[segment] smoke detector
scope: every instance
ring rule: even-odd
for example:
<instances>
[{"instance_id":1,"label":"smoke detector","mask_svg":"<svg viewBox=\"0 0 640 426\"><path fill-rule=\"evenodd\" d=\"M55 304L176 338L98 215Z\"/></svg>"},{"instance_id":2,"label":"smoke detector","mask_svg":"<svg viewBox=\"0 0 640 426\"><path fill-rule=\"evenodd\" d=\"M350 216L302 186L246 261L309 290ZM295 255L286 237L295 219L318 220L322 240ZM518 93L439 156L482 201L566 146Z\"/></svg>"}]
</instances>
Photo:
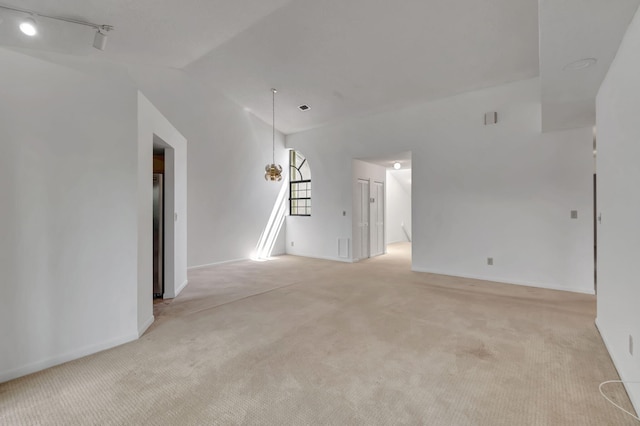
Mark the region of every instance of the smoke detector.
<instances>
[{"instance_id":1,"label":"smoke detector","mask_svg":"<svg viewBox=\"0 0 640 426\"><path fill-rule=\"evenodd\" d=\"M598 59L594 58L584 58L579 60L569 63L563 67L563 70L578 70L585 69L596 64Z\"/></svg>"}]
</instances>

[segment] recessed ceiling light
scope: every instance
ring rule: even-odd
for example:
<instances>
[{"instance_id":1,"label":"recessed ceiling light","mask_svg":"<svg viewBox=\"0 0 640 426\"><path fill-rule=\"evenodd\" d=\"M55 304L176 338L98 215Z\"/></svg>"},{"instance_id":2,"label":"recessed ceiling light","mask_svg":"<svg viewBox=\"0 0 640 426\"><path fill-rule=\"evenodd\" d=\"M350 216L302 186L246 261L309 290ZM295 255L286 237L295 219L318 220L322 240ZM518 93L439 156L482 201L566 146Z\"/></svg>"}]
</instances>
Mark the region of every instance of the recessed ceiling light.
<instances>
[{"instance_id":1,"label":"recessed ceiling light","mask_svg":"<svg viewBox=\"0 0 640 426\"><path fill-rule=\"evenodd\" d=\"M584 58L570 63L564 66L562 70L579 70L587 68L596 64L598 59L594 58Z\"/></svg>"},{"instance_id":2,"label":"recessed ceiling light","mask_svg":"<svg viewBox=\"0 0 640 426\"><path fill-rule=\"evenodd\" d=\"M401 163L399 162L395 162L393 165L393 166L395 170L399 170L401 167Z\"/></svg>"},{"instance_id":3,"label":"recessed ceiling light","mask_svg":"<svg viewBox=\"0 0 640 426\"><path fill-rule=\"evenodd\" d=\"M20 23L19 27L21 31L25 34L29 36L35 36L37 33L37 29L35 20L32 18L26 18Z\"/></svg>"},{"instance_id":4,"label":"recessed ceiling light","mask_svg":"<svg viewBox=\"0 0 640 426\"><path fill-rule=\"evenodd\" d=\"M307 111L311 108L308 105L304 104L297 107L302 111Z\"/></svg>"}]
</instances>

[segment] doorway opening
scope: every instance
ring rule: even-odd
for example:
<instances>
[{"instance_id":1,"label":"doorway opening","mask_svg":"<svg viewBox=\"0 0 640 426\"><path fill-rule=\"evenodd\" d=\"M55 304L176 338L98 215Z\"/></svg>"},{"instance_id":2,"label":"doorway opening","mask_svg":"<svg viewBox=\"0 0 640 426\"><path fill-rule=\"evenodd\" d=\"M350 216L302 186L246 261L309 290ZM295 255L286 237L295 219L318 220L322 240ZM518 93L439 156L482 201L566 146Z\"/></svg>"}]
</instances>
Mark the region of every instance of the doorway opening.
<instances>
[{"instance_id":1,"label":"doorway opening","mask_svg":"<svg viewBox=\"0 0 640 426\"><path fill-rule=\"evenodd\" d=\"M164 203L164 184L163 180L164 176L164 150L158 148L154 148L153 159L153 298L162 298L164 291L164 267L163 263L164 249Z\"/></svg>"},{"instance_id":2,"label":"doorway opening","mask_svg":"<svg viewBox=\"0 0 640 426\"><path fill-rule=\"evenodd\" d=\"M593 133L593 156L594 160L593 179L593 220L594 228L593 226L594 246L594 292L597 296L597 243L598 225L600 221L600 217L597 211L597 162L596 131L594 126Z\"/></svg>"},{"instance_id":3,"label":"doorway opening","mask_svg":"<svg viewBox=\"0 0 640 426\"><path fill-rule=\"evenodd\" d=\"M389 245L393 245L392 251L411 257L411 152L404 152L383 157L360 159L353 159L353 177L354 181L353 198L353 260L361 260L389 253ZM398 251L399 245L405 245L402 250Z\"/></svg>"},{"instance_id":4,"label":"doorway opening","mask_svg":"<svg viewBox=\"0 0 640 426\"><path fill-rule=\"evenodd\" d=\"M173 253L174 239L174 219L173 215L175 194L174 193L174 152L171 146L154 134L153 145L153 197L152 201L153 215L153 299L162 299L168 296L168 289L174 288L174 257Z\"/></svg>"},{"instance_id":5,"label":"doorway opening","mask_svg":"<svg viewBox=\"0 0 640 426\"><path fill-rule=\"evenodd\" d=\"M138 90L137 191L138 208L137 213L137 261L138 265L137 282L137 323L138 337L142 335L154 321L153 274L153 160L154 148L164 153L163 198L164 216L162 221L163 227L163 299L172 299L188 285L187 275L187 140L178 131L142 93Z\"/></svg>"},{"instance_id":6,"label":"doorway opening","mask_svg":"<svg viewBox=\"0 0 640 426\"><path fill-rule=\"evenodd\" d=\"M407 168L395 169L387 169L387 193L388 217L387 238L388 244L406 242L411 243L412 239L412 170L409 165Z\"/></svg>"}]
</instances>

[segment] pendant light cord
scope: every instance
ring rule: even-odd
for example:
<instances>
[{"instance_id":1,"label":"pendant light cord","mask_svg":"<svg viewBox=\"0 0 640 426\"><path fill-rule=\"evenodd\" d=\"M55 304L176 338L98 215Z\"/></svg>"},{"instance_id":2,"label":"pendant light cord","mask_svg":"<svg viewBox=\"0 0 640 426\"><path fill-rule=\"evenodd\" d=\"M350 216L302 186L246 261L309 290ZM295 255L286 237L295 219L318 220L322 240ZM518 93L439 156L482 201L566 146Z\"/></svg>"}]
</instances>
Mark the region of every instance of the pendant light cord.
<instances>
[{"instance_id":1,"label":"pendant light cord","mask_svg":"<svg viewBox=\"0 0 640 426\"><path fill-rule=\"evenodd\" d=\"M275 164L275 97L276 89L272 89L272 109L273 113L272 128L272 164Z\"/></svg>"}]
</instances>

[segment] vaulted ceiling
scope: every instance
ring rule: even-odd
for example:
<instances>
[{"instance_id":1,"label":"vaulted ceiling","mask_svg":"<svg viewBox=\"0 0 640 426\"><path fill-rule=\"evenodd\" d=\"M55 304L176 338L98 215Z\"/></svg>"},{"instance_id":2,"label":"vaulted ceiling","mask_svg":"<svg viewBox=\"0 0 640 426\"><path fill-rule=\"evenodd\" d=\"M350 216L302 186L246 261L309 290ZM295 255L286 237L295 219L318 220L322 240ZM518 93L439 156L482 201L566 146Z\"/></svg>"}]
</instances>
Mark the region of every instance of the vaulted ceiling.
<instances>
[{"instance_id":1,"label":"vaulted ceiling","mask_svg":"<svg viewBox=\"0 0 640 426\"><path fill-rule=\"evenodd\" d=\"M264 120L271 123L271 87L278 88L276 127L285 133L292 133L347 119L445 97L453 94L537 76L541 77L543 130L550 130L594 124L594 96L640 0L403 0L397 1L373 0L109 0L4 0L2 4L54 15L76 18L114 26L105 52L92 49L93 29L36 17L42 30L37 38L28 39L15 29L20 14L0 10L0 46L37 51L45 50L123 63L141 64L181 69L226 95ZM565 64L588 57L599 59L593 67L580 70L565 70ZM296 108L303 103L312 107L305 113Z\"/></svg>"},{"instance_id":2,"label":"vaulted ceiling","mask_svg":"<svg viewBox=\"0 0 640 426\"><path fill-rule=\"evenodd\" d=\"M540 69L542 112L542 130L546 131L591 126L595 124L595 97L602 81L606 74L627 28L639 4L639 0L540 0L539 30L540 34ZM597 59L594 65L581 69L571 69L573 63L579 66L585 62L575 62L590 58Z\"/></svg>"}]
</instances>

